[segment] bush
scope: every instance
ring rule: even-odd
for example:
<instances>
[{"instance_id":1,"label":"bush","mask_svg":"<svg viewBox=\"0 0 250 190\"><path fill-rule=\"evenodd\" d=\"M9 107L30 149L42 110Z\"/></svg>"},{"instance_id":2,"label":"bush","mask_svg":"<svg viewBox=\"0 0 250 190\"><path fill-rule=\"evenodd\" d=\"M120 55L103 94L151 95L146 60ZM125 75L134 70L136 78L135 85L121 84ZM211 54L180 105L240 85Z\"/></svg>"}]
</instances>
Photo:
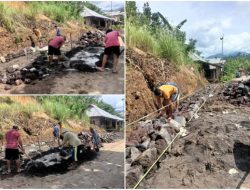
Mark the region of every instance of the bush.
<instances>
[{"instance_id":1,"label":"bush","mask_svg":"<svg viewBox=\"0 0 250 190\"><path fill-rule=\"evenodd\" d=\"M157 55L158 55L162 58L166 58L176 64L180 65L184 63L185 55L185 49L183 45L176 38L169 34L164 34L164 33L160 35L158 40L157 41L157 51L156 49Z\"/></svg>"},{"instance_id":2,"label":"bush","mask_svg":"<svg viewBox=\"0 0 250 190\"><path fill-rule=\"evenodd\" d=\"M46 100L43 102L43 106L46 112L53 117L58 120L63 121L71 117L71 111L67 106L67 105L61 103L56 101L50 100Z\"/></svg>"},{"instance_id":3,"label":"bush","mask_svg":"<svg viewBox=\"0 0 250 190\"><path fill-rule=\"evenodd\" d=\"M146 28L147 27L140 27L135 25L128 22L126 26L126 40L127 46L132 47L136 47L146 52L154 53L155 52L156 44L155 40L151 34Z\"/></svg>"},{"instance_id":4,"label":"bush","mask_svg":"<svg viewBox=\"0 0 250 190\"><path fill-rule=\"evenodd\" d=\"M224 75L221 80L223 81L227 81L231 80L236 77L236 72L238 69L242 69L248 72L250 72L250 59L248 58L240 57L236 57L238 58L230 58L226 60L226 63L224 67Z\"/></svg>"}]
</instances>

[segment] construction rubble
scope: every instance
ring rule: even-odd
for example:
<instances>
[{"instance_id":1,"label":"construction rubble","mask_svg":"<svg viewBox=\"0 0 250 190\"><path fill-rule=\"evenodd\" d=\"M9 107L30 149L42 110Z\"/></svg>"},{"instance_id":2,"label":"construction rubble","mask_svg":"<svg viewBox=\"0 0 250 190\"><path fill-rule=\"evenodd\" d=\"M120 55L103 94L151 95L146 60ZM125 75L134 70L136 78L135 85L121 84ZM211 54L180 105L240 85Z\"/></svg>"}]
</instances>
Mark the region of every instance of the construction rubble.
<instances>
[{"instance_id":1,"label":"construction rubble","mask_svg":"<svg viewBox=\"0 0 250 190\"><path fill-rule=\"evenodd\" d=\"M224 92L228 93L228 89L232 90L232 86L211 84L208 87L181 101L179 116L175 117L174 122L166 122L166 118L150 119L138 122L134 127L134 130L127 135L126 152L126 163L127 173L126 177L127 183L127 188L132 188L136 185L146 172L176 135L178 131L176 127L186 126L184 132L170 145L168 150L154 166L141 182L138 187L145 188L205 188L209 186L212 188L235 188L241 185L240 181L244 182L244 173L250 171L249 150L249 135L250 123L248 102L242 102L241 107L237 105L233 105L225 99ZM242 87L238 85L238 94ZM219 183L217 178L221 178Z\"/></svg>"},{"instance_id":2,"label":"construction rubble","mask_svg":"<svg viewBox=\"0 0 250 190\"><path fill-rule=\"evenodd\" d=\"M133 130L127 138L126 145L126 167L127 173L126 177L127 181L127 187L132 188L139 180L148 169L154 162L167 146L180 131L180 136L186 136L188 132L184 128L189 120L193 117L198 118L198 114L196 113L202 104L209 96L212 91L212 87L209 87L200 92L198 92L193 96L188 98L183 101L180 107L180 111L169 123L165 118L161 118L143 121L138 122Z\"/></svg>"},{"instance_id":3,"label":"construction rubble","mask_svg":"<svg viewBox=\"0 0 250 190\"><path fill-rule=\"evenodd\" d=\"M223 92L223 99L231 103L231 104L238 105L250 105L250 80L246 81L238 82L233 82L227 85L224 91Z\"/></svg>"},{"instance_id":4,"label":"construction rubble","mask_svg":"<svg viewBox=\"0 0 250 190\"><path fill-rule=\"evenodd\" d=\"M41 80L46 77L52 74L58 73L59 71L64 72L71 72L75 71L88 72L96 72L96 66L101 66L103 53L104 49L102 46L102 36L100 32L87 32L82 35L78 41L78 47L74 48L69 51L65 53L64 61L59 64L55 64L51 65L47 63L47 56L43 54L36 58L34 62L27 66L21 68L18 64L11 65L6 68L6 72L0 74L0 83L6 84L4 89L9 90L12 88L11 85L21 85L22 83L29 84L36 80ZM24 50L15 54L9 54L0 60L8 61L32 53L32 51ZM107 66L108 67L112 67L111 60L109 60Z\"/></svg>"}]
</instances>

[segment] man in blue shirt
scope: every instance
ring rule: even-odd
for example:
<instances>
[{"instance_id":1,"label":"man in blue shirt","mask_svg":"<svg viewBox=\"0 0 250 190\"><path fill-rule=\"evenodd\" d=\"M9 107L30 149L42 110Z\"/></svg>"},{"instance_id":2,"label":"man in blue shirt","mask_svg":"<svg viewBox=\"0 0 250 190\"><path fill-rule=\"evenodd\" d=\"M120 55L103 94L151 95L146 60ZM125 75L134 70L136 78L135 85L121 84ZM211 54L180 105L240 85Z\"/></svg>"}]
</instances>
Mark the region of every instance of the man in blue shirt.
<instances>
[{"instance_id":1,"label":"man in blue shirt","mask_svg":"<svg viewBox=\"0 0 250 190\"><path fill-rule=\"evenodd\" d=\"M91 127L90 126L90 130L92 137L93 148L97 151L99 151L100 139L100 138L97 132Z\"/></svg>"},{"instance_id":2,"label":"man in blue shirt","mask_svg":"<svg viewBox=\"0 0 250 190\"><path fill-rule=\"evenodd\" d=\"M62 123L61 122L57 122L59 123L53 126L53 130L54 142L57 140L58 142L58 146L60 146L60 138L62 127Z\"/></svg>"}]
</instances>

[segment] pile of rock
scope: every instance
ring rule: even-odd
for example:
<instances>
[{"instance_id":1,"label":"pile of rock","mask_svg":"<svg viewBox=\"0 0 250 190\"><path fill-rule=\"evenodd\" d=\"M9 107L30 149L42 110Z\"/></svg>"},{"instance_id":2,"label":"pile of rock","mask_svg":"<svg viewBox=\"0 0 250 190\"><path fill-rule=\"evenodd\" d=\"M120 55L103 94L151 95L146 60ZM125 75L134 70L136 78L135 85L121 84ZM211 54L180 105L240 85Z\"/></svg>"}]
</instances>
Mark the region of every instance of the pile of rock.
<instances>
[{"instance_id":1,"label":"pile of rock","mask_svg":"<svg viewBox=\"0 0 250 190\"><path fill-rule=\"evenodd\" d=\"M86 33L83 33L81 37L79 39L77 43L78 44L85 47L90 46L102 46L102 40L104 36L104 34L100 32L96 31L90 31Z\"/></svg>"},{"instance_id":2,"label":"pile of rock","mask_svg":"<svg viewBox=\"0 0 250 190\"><path fill-rule=\"evenodd\" d=\"M102 143L111 143L115 141L115 139L118 139L119 137L120 136L116 134L118 133L111 132L110 133L106 133L100 134L100 138Z\"/></svg>"},{"instance_id":3,"label":"pile of rock","mask_svg":"<svg viewBox=\"0 0 250 190\"><path fill-rule=\"evenodd\" d=\"M10 90L11 88L10 84L11 85L17 85L17 86L23 83L28 84L29 84L34 80L40 79L44 78L50 74L50 69L49 69L45 67L36 66L36 62L29 66L21 68L20 69L19 65L14 65L10 66L7 68L5 73L0 75L0 82L4 84L8 84L5 86L5 90Z\"/></svg>"},{"instance_id":4,"label":"pile of rock","mask_svg":"<svg viewBox=\"0 0 250 190\"><path fill-rule=\"evenodd\" d=\"M225 100L231 103L231 104L238 105L250 105L250 80L242 82L238 82L232 83L226 86L223 92L224 97L222 98Z\"/></svg>"},{"instance_id":5,"label":"pile of rock","mask_svg":"<svg viewBox=\"0 0 250 190\"><path fill-rule=\"evenodd\" d=\"M148 169L156 160L158 157L169 144L179 131L183 132L181 136L186 136L186 131L182 128L186 125L186 121L190 120L191 117L195 119L199 117L197 113L196 113L204 101L208 98L213 96L211 93L214 86L208 86L208 87L198 92L194 95L182 101L179 110L180 111L175 117L175 118L168 121L164 118L161 118L152 120L142 121L137 124L131 133L127 136L126 147L126 167L127 171L126 176L127 183L127 188L132 188L139 180Z\"/></svg>"},{"instance_id":6,"label":"pile of rock","mask_svg":"<svg viewBox=\"0 0 250 190\"><path fill-rule=\"evenodd\" d=\"M29 55L27 54L32 54L33 52L32 48L24 48L24 49L17 51L19 52L14 52L10 53L5 56L0 56L0 63L4 63L12 60L19 57Z\"/></svg>"},{"instance_id":7,"label":"pile of rock","mask_svg":"<svg viewBox=\"0 0 250 190\"><path fill-rule=\"evenodd\" d=\"M127 181L127 187L132 187L137 182L162 152L170 143L176 134L180 129L180 128L186 124L185 118L179 115L175 120L171 120L171 122L167 122L165 118L163 118L152 120L142 121L138 123L135 130L133 130L127 139L126 148L126 163L127 173L126 177ZM176 120L184 121L181 123L177 122Z\"/></svg>"}]
</instances>

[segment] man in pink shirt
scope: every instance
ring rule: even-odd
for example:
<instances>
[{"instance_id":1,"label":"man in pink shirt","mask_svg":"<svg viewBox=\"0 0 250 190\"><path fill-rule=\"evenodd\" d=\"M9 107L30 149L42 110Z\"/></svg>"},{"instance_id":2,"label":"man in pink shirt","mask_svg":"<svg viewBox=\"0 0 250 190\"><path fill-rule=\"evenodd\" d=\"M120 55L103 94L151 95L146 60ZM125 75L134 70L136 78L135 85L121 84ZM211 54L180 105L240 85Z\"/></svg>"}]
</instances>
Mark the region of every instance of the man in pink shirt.
<instances>
[{"instance_id":1,"label":"man in pink shirt","mask_svg":"<svg viewBox=\"0 0 250 190\"><path fill-rule=\"evenodd\" d=\"M48 48L49 62L50 64L53 60L53 55L59 56L58 57L58 61L61 60L63 60L63 56L61 54L60 48L62 47L66 40L66 37L64 36L56 36L50 40L49 43Z\"/></svg>"},{"instance_id":2,"label":"man in pink shirt","mask_svg":"<svg viewBox=\"0 0 250 190\"><path fill-rule=\"evenodd\" d=\"M21 137L18 131L20 129L16 126L12 126L14 127L6 133L5 137L6 141L5 158L7 161L8 174L9 173L11 173L11 160L15 160L16 164L17 172L20 172L20 165L19 152L18 147L20 147L23 152L24 150L22 143Z\"/></svg>"},{"instance_id":3,"label":"man in pink shirt","mask_svg":"<svg viewBox=\"0 0 250 190\"><path fill-rule=\"evenodd\" d=\"M109 56L113 54L113 73L117 73L117 68L118 58L120 54L120 48L119 37L120 35L118 31L113 31L112 29L108 29L110 30L107 30L106 35L104 40L105 46L104 54L102 62L102 67L98 67L96 68L100 71L104 71L106 63L107 63L108 57Z\"/></svg>"}]
</instances>

